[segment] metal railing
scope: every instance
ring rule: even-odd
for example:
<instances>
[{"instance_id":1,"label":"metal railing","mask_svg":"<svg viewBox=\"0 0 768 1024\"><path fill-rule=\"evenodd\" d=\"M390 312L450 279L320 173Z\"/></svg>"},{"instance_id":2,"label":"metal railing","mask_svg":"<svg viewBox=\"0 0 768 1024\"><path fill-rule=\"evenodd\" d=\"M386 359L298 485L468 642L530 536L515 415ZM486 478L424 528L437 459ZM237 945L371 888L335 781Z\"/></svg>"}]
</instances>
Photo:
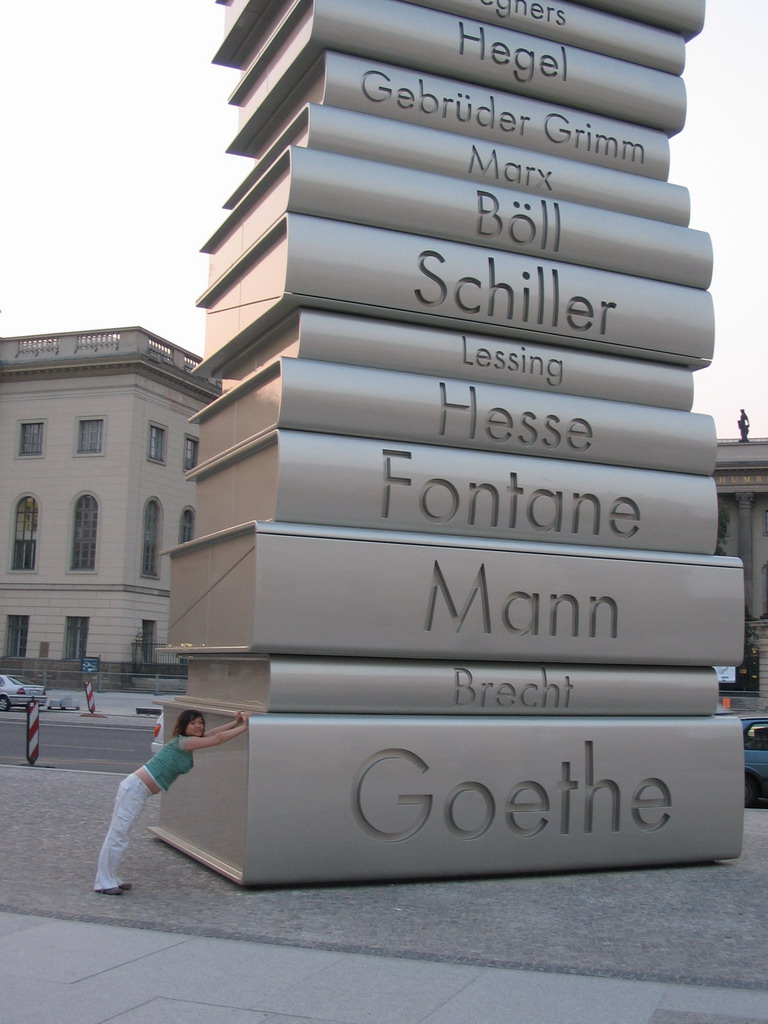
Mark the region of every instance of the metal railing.
<instances>
[{"instance_id":1,"label":"metal railing","mask_svg":"<svg viewBox=\"0 0 768 1024\"><path fill-rule=\"evenodd\" d=\"M187 659L179 655L177 651L169 649L163 644L148 643L142 640L132 642L132 662L134 674L149 675L159 675L179 677L185 677L187 673Z\"/></svg>"},{"instance_id":2,"label":"metal railing","mask_svg":"<svg viewBox=\"0 0 768 1024\"><path fill-rule=\"evenodd\" d=\"M762 715L768 713L768 690L752 690L748 691L725 688L721 688L719 695L719 701L722 709L731 711L738 714L747 714L754 713Z\"/></svg>"}]
</instances>

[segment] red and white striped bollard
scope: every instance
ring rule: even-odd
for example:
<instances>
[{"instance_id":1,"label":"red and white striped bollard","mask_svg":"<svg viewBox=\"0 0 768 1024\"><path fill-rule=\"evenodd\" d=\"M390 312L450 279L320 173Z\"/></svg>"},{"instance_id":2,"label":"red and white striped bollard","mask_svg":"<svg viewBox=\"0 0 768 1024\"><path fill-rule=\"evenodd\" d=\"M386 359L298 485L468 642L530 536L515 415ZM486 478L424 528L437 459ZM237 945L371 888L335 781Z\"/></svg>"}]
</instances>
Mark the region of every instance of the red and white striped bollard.
<instances>
[{"instance_id":1,"label":"red and white striped bollard","mask_svg":"<svg viewBox=\"0 0 768 1024\"><path fill-rule=\"evenodd\" d=\"M88 705L89 711L91 714L95 714L95 703L91 683L89 679L84 679L84 686L85 694Z\"/></svg>"},{"instance_id":2,"label":"red and white striped bollard","mask_svg":"<svg viewBox=\"0 0 768 1024\"><path fill-rule=\"evenodd\" d=\"M28 763L33 767L39 755L39 705L36 700L32 700L27 703L26 709L27 711L27 757Z\"/></svg>"}]
</instances>

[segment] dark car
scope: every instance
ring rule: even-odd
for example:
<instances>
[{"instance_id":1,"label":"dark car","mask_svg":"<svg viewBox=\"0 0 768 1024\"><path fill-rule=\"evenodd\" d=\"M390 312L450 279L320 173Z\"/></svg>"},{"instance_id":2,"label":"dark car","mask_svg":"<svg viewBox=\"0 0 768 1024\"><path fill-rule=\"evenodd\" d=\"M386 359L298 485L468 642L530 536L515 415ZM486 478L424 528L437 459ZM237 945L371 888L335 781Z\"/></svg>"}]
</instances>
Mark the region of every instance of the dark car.
<instances>
[{"instance_id":1,"label":"dark car","mask_svg":"<svg viewBox=\"0 0 768 1024\"><path fill-rule=\"evenodd\" d=\"M761 799L768 799L768 717L763 718L742 718L745 765L745 807L756 807Z\"/></svg>"}]
</instances>

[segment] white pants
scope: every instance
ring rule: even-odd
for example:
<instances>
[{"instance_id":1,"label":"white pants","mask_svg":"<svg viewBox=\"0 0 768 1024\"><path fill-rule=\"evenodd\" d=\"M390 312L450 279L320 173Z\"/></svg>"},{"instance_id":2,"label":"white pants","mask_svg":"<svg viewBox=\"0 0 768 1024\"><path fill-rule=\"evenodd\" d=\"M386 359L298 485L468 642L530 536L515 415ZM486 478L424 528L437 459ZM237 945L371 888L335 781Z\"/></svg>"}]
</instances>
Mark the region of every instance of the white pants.
<instances>
[{"instance_id":1,"label":"white pants","mask_svg":"<svg viewBox=\"0 0 768 1024\"><path fill-rule=\"evenodd\" d=\"M130 775L121 782L116 796L111 823L100 853L94 886L95 890L115 888L122 884L117 872L119 865L127 849L130 830L143 811L147 800L151 793L148 787L135 775Z\"/></svg>"}]
</instances>

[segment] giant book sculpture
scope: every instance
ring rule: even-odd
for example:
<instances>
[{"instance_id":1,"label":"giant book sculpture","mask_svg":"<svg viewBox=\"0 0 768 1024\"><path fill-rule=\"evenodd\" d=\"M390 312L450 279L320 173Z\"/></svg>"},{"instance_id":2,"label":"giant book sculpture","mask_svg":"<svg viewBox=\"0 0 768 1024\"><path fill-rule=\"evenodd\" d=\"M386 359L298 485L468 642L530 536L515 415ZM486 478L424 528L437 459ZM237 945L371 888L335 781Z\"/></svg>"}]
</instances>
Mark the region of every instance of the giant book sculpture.
<instances>
[{"instance_id":1,"label":"giant book sculpture","mask_svg":"<svg viewBox=\"0 0 768 1024\"><path fill-rule=\"evenodd\" d=\"M173 705L202 707L213 717L240 707L251 712L248 734L163 795L158 836L242 885L478 875L715 861L740 855L742 829L742 747L737 721L717 714L716 666L738 663L743 649L743 575L739 560L716 556L715 433L710 417L692 413L693 372L711 362L714 336L709 238L690 227L686 188L668 182L669 139L684 123L684 43L702 28L704 0L565 0L560 4L493 5L469 0L242 0L227 5L225 38L215 59L242 71L231 101L241 109L232 151L254 159L205 249L211 258L203 373L226 380L221 397L201 411L196 538L172 550L170 646L189 661L188 694Z\"/></svg>"}]
</instances>

